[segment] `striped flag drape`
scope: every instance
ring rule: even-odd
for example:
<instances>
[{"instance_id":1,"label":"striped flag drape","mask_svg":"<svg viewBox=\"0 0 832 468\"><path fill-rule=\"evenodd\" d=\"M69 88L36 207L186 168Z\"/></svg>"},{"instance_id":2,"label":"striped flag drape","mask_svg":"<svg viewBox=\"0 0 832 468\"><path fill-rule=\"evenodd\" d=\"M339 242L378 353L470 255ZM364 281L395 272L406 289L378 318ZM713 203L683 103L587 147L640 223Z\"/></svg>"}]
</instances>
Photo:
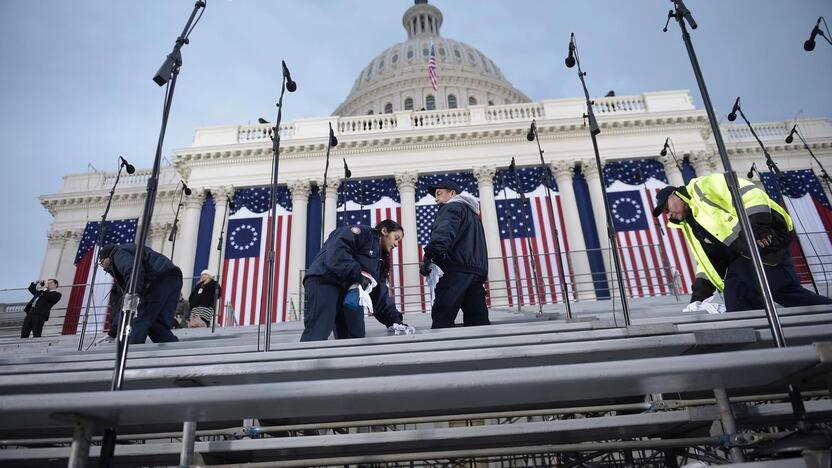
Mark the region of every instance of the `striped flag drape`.
<instances>
[{"instance_id":1,"label":"striped flag drape","mask_svg":"<svg viewBox=\"0 0 832 468\"><path fill-rule=\"evenodd\" d=\"M667 295L672 294L671 284L675 284L680 294L688 294L695 275L694 262L681 232L676 229L668 229L666 216L653 219L652 212L656 194L664 187L668 185L663 166L658 160L627 160L607 163L604 169L607 185L606 190L619 245L619 253L626 276L626 285L629 295L636 297Z\"/></svg>"},{"instance_id":2,"label":"striped flag drape","mask_svg":"<svg viewBox=\"0 0 832 468\"><path fill-rule=\"evenodd\" d=\"M106 323L108 299L113 283L113 278L102 270L97 262L97 253L100 246L96 245L99 234L99 222L87 222L74 261L76 268L71 291L63 324L62 334L74 334L80 332L82 316L86 310L89 297L89 288L93 273L97 268L96 277L88 321L88 331L92 333L104 331ZM135 242L138 218L108 221L105 223L104 244L121 244Z\"/></svg>"},{"instance_id":3,"label":"striped flag drape","mask_svg":"<svg viewBox=\"0 0 832 468\"><path fill-rule=\"evenodd\" d=\"M236 190L228 222L223 269L221 280L223 306L219 312L219 325L252 325L265 322L268 275L268 239L271 233L272 220L269 216L269 206L271 198L271 187L256 187ZM299 306L288 299L289 252L292 247L291 230L292 217L290 196L286 186L279 186L275 211L275 272L273 280L272 322L293 320L293 311ZM234 315L226 316L226 305L230 305Z\"/></svg>"}]
</instances>

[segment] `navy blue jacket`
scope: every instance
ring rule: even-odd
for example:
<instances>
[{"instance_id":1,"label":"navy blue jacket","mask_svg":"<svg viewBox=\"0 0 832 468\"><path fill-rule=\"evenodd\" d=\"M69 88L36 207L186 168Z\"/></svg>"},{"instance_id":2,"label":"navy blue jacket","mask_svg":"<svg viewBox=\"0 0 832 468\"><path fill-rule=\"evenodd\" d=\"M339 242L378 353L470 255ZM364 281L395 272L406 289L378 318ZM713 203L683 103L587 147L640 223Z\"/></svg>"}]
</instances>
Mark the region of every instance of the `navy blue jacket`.
<instances>
[{"instance_id":1,"label":"navy blue jacket","mask_svg":"<svg viewBox=\"0 0 832 468\"><path fill-rule=\"evenodd\" d=\"M170 276L182 277L182 271L166 257L145 246L143 250L143 257L138 274L137 293L141 295L159 278ZM113 276L126 293L133 273L133 260L135 256L136 248L135 243L115 245L110 256L112 260Z\"/></svg>"},{"instance_id":2,"label":"navy blue jacket","mask_svg":"<svg viewBox=\"0 0 832 468\"><path fill-rule=\"evenodd\" d=\"M473 273L486 277L488 271L486 241L483 227L478 215L478 209L476 199L466 194L455 196L451 201L440 206L431 229L430 242L424 247L433 262L446 272L455 271Z\"/></svg>"},{"instance_id":3,"label":"navy blue jacket","mask_svg":"<svg viewBox=\"0 0 832 468\"><path fill-rule=\"evenodd\" d=\"M337 285L346 290L352 285L361 282L362 270L368 273L379 283L370 294L373 301L374 315L380 322L386 326L402 322L402 315L396 308L389 296L387 281L387 272L380 257L381 251L379 236L373 228L361 225L337 227L330 235L312 261L303 279L315 278L324 283Z\"/></svg>"}]
</instances>

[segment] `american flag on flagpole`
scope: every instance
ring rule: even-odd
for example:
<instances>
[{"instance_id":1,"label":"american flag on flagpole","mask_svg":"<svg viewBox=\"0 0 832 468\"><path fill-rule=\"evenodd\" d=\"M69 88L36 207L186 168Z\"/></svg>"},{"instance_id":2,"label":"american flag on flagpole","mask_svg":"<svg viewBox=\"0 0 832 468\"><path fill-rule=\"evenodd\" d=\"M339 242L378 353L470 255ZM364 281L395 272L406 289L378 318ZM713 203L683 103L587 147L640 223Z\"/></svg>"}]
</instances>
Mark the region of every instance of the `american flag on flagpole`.
<instances>
[{"instance_id":1,"label":"american flag on flagpole","mask_svg":"<svg viewBox=\"0 0 832 468\"><path fill-rule=\"evenodd\" d=\"M435 49L433 44L431 44L430 52L430 56L428 62L428 74L433 90L436 91L438 90L438 84L436 72L436 60Z\"/></svg>"},{"instance_id":2,"label":"american flag on flagpole","mask_svg":"<svg viewBox=\"0 0 832 468\"><path fill-rule=\"evenodd\" d=\"M675 272L680 281L677 285L681 294L688 294L694 278L694 263L681 231L677 229L667 229L667 216L658 218L658 226L652 214L656 194L667 184L662 163L653 160L612 161L605 166L605 176L609 185L606 189L617 237L622 265L626 273L625 278L629 294L634 297L666 295L672 294L671 285Z\"/></svg>"},{"instance_id":3,"label":"american flag on flagpole","mask_svg":"<svg viewBox=\"0 0 832 468\"><path fill-rule=\"evenodd\" d=\"M510 171L502 170L497 174L495 188L497 217L500 233L503 262L509 305L530 305L540 303L555 303L563 301L560 277L571 277L571 270L567 254L569 247L565 236L563 212L554 179L550 173L550 190L554 219L550 218L542 169L536 167L517 169L520 187L516 187L516 180ZM557 259L557 246L555 242L555 230L557 230L564 271L559 271ZM520 191L526 196L526 205L521 201ZM567 279L567 287L572 282Z\"/></svg>"},{"instance_id":4,"label":"american flag on flagpole","mask_svg":"<svg viewBox=\"0 0 832 468\"><path fill-rule=\"evenodd\" d=\"M96 260L98 249L101 247L96 245L99 234L99 222L87 222L76 255L74 262L76 269L73 281L74 285L71 290L63 325L62 334L74 334L80 332L79 324L82 314L86 309L89 296L88 286L92 279L93 272L97 267L95 288L93 294L88 321L88 330L93 333L103 331L106 323L108 299L113 283L113 279L101 269ZM134 243L138 221L137 217L132 219L106 221L103 245L114 244Z\"/></svg>"},{"instance_id":5,"label":"american flag on flagpole","mask_svg":"<svg viewBox=\"0 0 832 468\"><path fill-rule=\"evenodd\" d=\"M222 276L220 283L222 287L222 304L218 315L220 324L252 325L265 322L267 285L268 281L268 240L272 224L269 215L269 206L271 199L271 187L257 187L237 190L229 218ZM286 187L280 186L278 190L275 212L276 217L275 248L275 266L273 308L272 322L291 320L291 308L298 304L290 304L288 296L288 270L289 252L292 247L291 230L292 217L290 196ZM234 313L233 317L225 317L225 304L230 304Z\"/></svg>"},{"instance_id":6,"label":"american flag on flagpole","mask_svg":"<svg viewBox=\"0 0 832 468\"><path fill-rule=\"evenodd\" d=\"M346 183L345 194L347 208L346 215L346 225L364 225L373 227L384 219L390 219L400 223L402 217L400 199L397 186L394 178L382 178L384 179L352 180ZM387 278L390 296L401 312L405 310L405 299L403 259L403 250L401 246L391 251L391 269ZM343 199L339 199L339 205L337 213L337 226L344 226L344 220Z\"/></svg>"}]
</instances>

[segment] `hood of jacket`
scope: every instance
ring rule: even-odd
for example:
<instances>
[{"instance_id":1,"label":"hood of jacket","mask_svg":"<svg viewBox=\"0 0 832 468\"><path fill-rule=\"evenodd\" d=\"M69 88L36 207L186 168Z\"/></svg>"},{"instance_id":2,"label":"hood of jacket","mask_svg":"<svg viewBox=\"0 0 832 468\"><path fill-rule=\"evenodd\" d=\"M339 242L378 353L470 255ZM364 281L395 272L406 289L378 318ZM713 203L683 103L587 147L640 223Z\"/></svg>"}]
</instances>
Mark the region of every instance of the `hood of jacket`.
<instances>
[{"instance_id":1,"label":"hood of jacket","mask_svg":"<svg viewBox=\"0 0 832 468\"><path fill-rule=\"evenodd\" d=\"M462 193L457 195L456 195L447 202L448 204L453 203L461 203L467 206L473 210L478 217L480 215L478 200L473 196L467 193Z\"/></svg>"}]
</instances>

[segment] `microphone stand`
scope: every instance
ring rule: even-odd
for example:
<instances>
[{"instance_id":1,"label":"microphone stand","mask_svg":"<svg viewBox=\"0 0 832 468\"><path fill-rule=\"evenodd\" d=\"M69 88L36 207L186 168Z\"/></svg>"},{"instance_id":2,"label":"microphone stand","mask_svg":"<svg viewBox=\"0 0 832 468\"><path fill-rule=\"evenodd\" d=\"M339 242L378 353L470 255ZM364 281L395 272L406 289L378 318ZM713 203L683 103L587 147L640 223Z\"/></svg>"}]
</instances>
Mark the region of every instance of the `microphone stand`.
<instances>
[{"instance_id":1,"label":"microphone stand","mask_svg":"<svg viewBox=\"0 0 832 468\"><path fill-rule=\"evenodd\" d=\"M223 215L223 219L219 235L217 248L218 252L217 259L217 275L215 281L216 285L214 291L214 310L212 316L212 324L211 329L212 335L215 331L217 314L218 309L221 305L220 300L220 286L219 279L221 278L222 258L223 250L222 248L223 244L224 230L226 226L226 222L231 203L230 197L227 197L227 203Z\"/></svg>"},{"instance_id":2,"label":"microphone stand","mask_svg":"<svg viewBox=\"0 0 832 468\"><path fill-rule=\"evenodd\" d=\"M767 149L757 134L750 122L745 115L739 103L737 106L737 110L761 148L766 159L767 166L770 172L774 174L775 183L779 192L784 196L780 182L783 177L782 173L767 150ZM816 294L818 293L818 289L810 270L810 277L813 288ZM793 216L783 199L783 208L789 216ZM798 240L798 248L805 259L805 253Z\"/></svg>"},{"instance_id":3,"label":"microphone stand","mask_svg":"<svg viewBox=\"0 0 832 468\"><path fill-rule=\"evenodd\" d=\"M506 210L504 211L506 215L506 220L508 224L510 242L511 252L515 275L515 283L517 290L518 298L517 302L518 312L522 310L520 299L520 293L522 289L522 285L520 279L519 267L517 259L516 247L514 243L514 238L512 216L507 211L508 206L505 206ZM500 180L503 187L503 193L506 204L508 204L507 191L507 186L502 171L500 174Z\"/></svg>"},{"instance_id":4,"label":"microphone stand","mask_svg":"<svg viewBox=\"0 0 832 468\"><path fill-rule=\"evenodd\" d=\"M522 203L522 213L523 217L526 221L525 225L526 235L525 237L529 251L530 264L532 272L532 276L534 281L533 291L545 299L545 291L541 286L542 278L537 278L536 260L531 239L529 235L529 221L526 209L529 208L528 201L523 191L522 185L515 167L512 163L510 170L515 180L516 187ZM543 315L541 297L538 297L536 301L538 306L538 317Z\"/></svg>"},{"instance_id":5,"label":"microphone stand","mask_svg":"<svg viewBox=\"0 0 832 468\"><path fill-rule=\"evenodd\" d=\"M271 325L274 305L273 300L275 293L274 289L275 265L275 258L276 254L274 242L276 234L277 224L276 213L277 193L280 153L280 126L282 118L283 99L287 85L287 74L284 72L281 79L281 89L279 98L277 104L278 111L272 137L273 167L271 188L270 221L271 226L270 233L268 237L268 257L267 294L266 315L264 345L264 352L270 351ZM258 339L258 351L259 349L259 337Z\"/></svg>"},{"instance_id":6,"label":"microphone stand","mask_svg":"<svg viewBox=\"0 0 832 468\"><path fill-rule=\"evenodd\" d=\"M325 168L322 187L321 190L321 209L322 211L321 236L320 244L323 245L325 233L326 215L326 210L325 212L326 205L327 181L328 171L330 160L330 151L332 147L334 134L330 122L329 126L330 132L328 136L325 164Z\"/></svg>"},{"instance_id":7,"label":"microphone stand","mask_svg":"<svg viewBox=\"0 0 832 468\"><path fill-rule=\"evenodd\" d=\"M132 267L132 273L124 299L122 309L122 319L119 324L116 357L110 391L121 391L129 346L130 323L137 311L138 301L138 281L145 245L154 208L161 162L163 144L177 79L182 63L181 48L189 42L188 37L204 12L205 1L197 0L182 32L177 38L173 49L157 72L153 79L160 86L167 84L164 101L161 127L156 149L152 172L147 183L147 192L138 234L136 241L136 249ZM116 441L117 426L113 426L105 430L102 441L99 465L103 467L111 467Z\"/></svg>"},{"instance_id":8,"label":"microphone stand","mask_svg":"<svg viewBox=\"0 0 832 468\"><path fill-rule=\"evenodd\" d=\"M345 160L344 161L344 168L345 170L344 181L341 186L341 196L343 207L343 226L348 226L347 211L347 204L346 195L347 185L351 176L351 171L347 167Z\"/></svg>"},{"instance_id":9,"label":"microphone stand","mask_svg":"<svg viewBox=\"0 0 832 468\"><path fill-rule=\"evenodd\" d=\"M744 239L751 259L758 285L761 291L768 322L775 342L778 348L786 347L786 342L765 273L760 255L754 240L750 222L739 191L738 177L731 165L719 127L716 117L685 21L690 22L692 29L697 27L689 11L682 0L671 0L675 9L668 12L668 24L671 19L675 19L679 25L684 43L686 47L709 120L714 138L725 172L725 177L739 221L743 233L745 233Z\"/></svg>"},{"instance_id":10,"label":"microphone stand","mask_svg":"<svg viewBox=\"0 0 832 468\"><path fill-rule=\"evenodd\" d=\"M685 21L688 21L695 30L697 26L683 0L671 0L674 8L668 12L668 22L674 18L679 25L682 37L686 47L709 120L712 132L725 172L725 177L740 224L742 231L746 234L744 238L755 273L756 279L761 292L767 318L774 342L778 348L786 348L787 344L767 280L761 257L753 237L753 233L748 215L743 204L739 188L738 176L731 166L719 126L695 52ZM806 417L805 409L799 389L789 384L790 401L797 420L797 427L802 430L806 430L809 426Z\"/></svg>"},{"instance_id":11,"label":"microphone stand","mask_svg":"<svg viewBox=\"0 0 832 468\"><path fill-rule=\"evenodd\" d=\"M810 155L817 164L820 170L821 174L821 179L825 182L828 191L832 194L832 184L830 184L830 177L826 171L824 167L820 161L815 155L805 140L802 136L797 130L797 124L795 124L794 129L794 133L797 134L804 146L804 148L808 151Z\"/></svg>"},{"instance_id":12,"label":"microphone stand","mask_svg":"<svg viewBox=\"0 0 832 468\"><path fill-rule=\"evenodd\" d=\"M120 179L121 172L124 167L124 163L120 163L115 182L110 191L106 207L99 223L99 230L95 246L100 249L103 245L105 235L107 215L111 207L111 203L114 196L114 193ZM98 269L97 260L94 256L93 261L95 263L92 268L93 270L82 325L78 347L78 351L82 351L87 327L89 314L94 292L94 287Z\"/></svg>"},{"instance_id":13,"label":"microphone stand","mask_svg":"<svg viewBox=\"0 0 832 468\"><path fill-rule=\"evenodd\" d=\"M599 152L596 135L601 132L595 117L585 80L585 73L582 72L576 43L575 45L575 59L578 69L578 76L581 82L585 97L587 109L587 113L585 116L589 121L591 139L593 147L596 165L600 175L602 197L604 204L607 226L607 232L613 260L616 270L616 277L618 284L619 293L622 303L622 310L626 327L631 325L628 302L625 290L625 285L623 275L623 271L619 254L617 237L613 222L613 219L606 191L606 177L602 165ZM572 39L574 44L574 35Z\"/></svg>"},{"instance_id":14,"label":"microphone stand","mask_svg":"<svg viewBox=\"0 0 832 468\"><path fill-rule=\"evenodd\" d=\"M552 224L553 235L557 254L557 267L560 273L559 276L562 293L568 319L572 319L572 312L566 279L566 271L563 264L562 253L559 237L559 232L555 218L554 210L552 206L551 189L550 190L551 180L550 170L547 166L544 160L543 151L540 144L537 128L534 119L531 128L534 138L537 143L540 159L540 166L542 171L542 176L546 191L548 214Z\"/></svg>"},{"instance_id":15,"label":"microphone stand","mask_svg":"<svg viewBox=\"0 0 832 468\"><path fill-rule=\"evenodd\" d=\"M181 208L183 205L183 198L185 194L184 188L180 193L180 197L175 216L169 237L169 239L172 243L170 257L173 261L175 248L178 228L178 218Z\"/></svg>"},{"instance_id":16,"label":"microphone stand","mask_svg":"<svg viewBox=\"0 0 832 468\"><path fill-rule=\"evenodd\" d=\"M671 271L670 262L663 244L660 244L658 249L661 253L661 257L663 265L662 269L664 270L672 292L677 300L679 299L678 289L677 289L675 279ZM645 177L640 169L636 169L636 175L644 190L649 207L649 211L651 214L654 208L647 185L647 177ZM663 239L666 235L666 234L659 221L658 217L654 217L653 220L655 228Z\"/></svg>"}]
</instances>

